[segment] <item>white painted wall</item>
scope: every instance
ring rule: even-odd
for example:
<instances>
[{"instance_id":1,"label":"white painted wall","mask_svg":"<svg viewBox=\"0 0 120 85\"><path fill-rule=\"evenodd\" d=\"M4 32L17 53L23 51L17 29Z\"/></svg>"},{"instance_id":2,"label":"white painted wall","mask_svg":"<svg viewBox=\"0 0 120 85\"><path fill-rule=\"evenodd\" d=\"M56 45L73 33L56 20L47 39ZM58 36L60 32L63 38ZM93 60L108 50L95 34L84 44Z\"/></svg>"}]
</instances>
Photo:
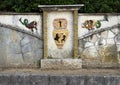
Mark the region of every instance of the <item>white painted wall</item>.
<instances>
[{"instance_id":1,"label":"white painted wall","mask_svg":"<svg viewBox=\"0 0 120 85\"><path fill-rule=\"evenodd\" d=\"M8 25L12 25L13 26L18 27L24 30L32 32L31 31L31 30L27 28L23 25L22 25L19 20L21 17L23 22L24 19L28 19L29 23L33 21L36 21L37 22L37 26L38 30L33 33L40 35L41 37L42 35L42 16L40 15L21 15L17 14L19 15L0 15L0 23Z\"/></svg>"},{"instance_id":2,"label":"white painted wall","mask_svg":"<svg viewBox=\"0 0 120 85\"><path fill-rule=\"evenodd\" d=\"M55 58L64 58L62 57L68 58L72 58L73 56L73 33L74 35L73 31L74 27L73 29L73 13L71 12L49 12L48 15L47 21L48 37L47 35L48 39L48 44L47 42L48 48L48 56L51 56ZM27 31L31 32L31 30L30 30L20 23L19 19L22 17L22 22L25 18L29 20L29 22L33 21L37 21L38 25L37 24L38 31L34 32L36 34L40 35L42 38L42 15L40 14L25 14L27 15L23 14L22 15L18 14L14 14L16 15L9 14L11 15L7 14L8 15L1 14L0 17L0 23L4 24L9 25L15 26ZM67 28L69 31L69 35L66 42L65 43L63 47L63 49L58 49L56 45L52 35L54 27L53 26L53 20L57 18L65 18L67 21ZM103 19L105 14L101 14L97 15L93 14L79 14L78 17L78 37L80 37L84 35L85 34L89 33L89 32L86 28L82 28L82 23L84 23L86 19L87 20L99 20ZM102 24L100 28L103 28L110 27L119 23L120 25L120 15L114 15L110 14L109 16L108 14L108 21L105 21L101 22ZM106 38L115 37L111 34L113 33L108 32L110 33L106 33L100 36L102 36L102 37ZM108 43L112 43L112 40L107 39L109 40L105 41ZM93 39L93 42L96 42L97 38L96 40L96 37L92 37L95 38L95 39ZM104 37L108 34L110 36L106 37Z\"/></svg>"},{"instance_id":3,"label":"white painted wall","mask_svg":"<svg viewBox=\"0 0 120 85\"><path fill-rule=\"evenodd\" d=\"M119 42L120 38L119 40L120 34L119 36L120 32L120 28L118 27L120 23L120 15L112 14L108 14L107 13L108 17L108 21L101 21L101 27L99 28L98 29L103 29L114 28L110 30L105 30L103 33L102 31L100 35L99 33L93 35L91 39L91 36L88 37L80 40L79 41L79 53L80 57L84 60L82 61L88 62L87 65L90 63L92 63L93 66L98 64L95 63L120 63L120 49L119 51L120 44ZM99 15L95 14L79 14L78 19L78 35L79 39L82 37L82 36L91 34L92 30L89 31L87 28L83 28L82 26L85 21L88 20L101 20L105 18L103 17L107 14L98 14ZM94 29L95 27L94 31L94 33L96 29L97 31L97 29L95 26Z\"/></svg>"},{"instance_id":4,"label":"white painted wall","mask_svg":"<svg viewBox=\"0 0 120 85\"><path fill-rule=\"evenodd\" d=\"M87 20L102 20L104 18L104 14L99 15L91 14L90 15L86 14L79 14L78 19L78 37L82 37L80 36L87 34L89 32L86 28L82 28L82 24ZM119 16L115 15L111 15L113 14L109 15L108 16L108 21L102 21L101 24L102 24L100 28L105 28L110 27L114 25L118 25L116 24L120 23L120 14Z\"/></svg>"},{"instance_id":5,"label":"white painted wall","mask_svg":"<svg viewBox=\"0 0 120 85\"><path fill-rule=\"evenodd\" d=\"M48 56L51 56L55 58L72 58L73 56L73 17L72 12L51 12L49 13L48 14L47 22L47 26L48 32L47 33L48 37L47 35L48 40L48 44L47 42L48 48ZM52 37L54 28L53 25L53 20L59 18L65 18L67 21L67 29L69 30L69 34L67 39L62 49L58 49L55 43L53 36Z\"/></svg>"}]
</instances>

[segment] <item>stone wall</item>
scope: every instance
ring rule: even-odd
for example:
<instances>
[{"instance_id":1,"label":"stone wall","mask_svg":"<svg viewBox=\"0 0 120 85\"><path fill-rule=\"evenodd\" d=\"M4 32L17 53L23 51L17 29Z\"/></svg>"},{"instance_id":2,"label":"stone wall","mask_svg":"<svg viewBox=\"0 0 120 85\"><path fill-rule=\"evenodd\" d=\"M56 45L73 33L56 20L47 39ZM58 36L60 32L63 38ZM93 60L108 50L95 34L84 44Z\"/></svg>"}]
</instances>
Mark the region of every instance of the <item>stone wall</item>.
<instances>
[{"instance_id":1,"label":"stone wall","mask_svg":"<svg viewBox=\"0 0 120 85\"><path fill-rule=\"evenodd\" d=\"M83 65L88 67L92 66L93 67L119 67L120 61L120 15L106 14L100 14L96 15L92 14L88 15L89 14L80 14L79 17L79 32L78 30L79 36L79 57L82 58L83 62ZM99 20L100 22L100 26L98 29L94 24L95 20L96 21ZM89 23L91 23L91 28L89 24ZM88 21L92 20L91 21L91 22ZM92 23L93 21L93 25Z\"/></svg>"},{"instance_id":2,"label":"stone wall","mask_svg":"<svg viewBox=\"0 0 120 85\"><path fill-rule=\"evenodd\" d=\"M9 66L24 66L22 67L32 66L34 67L38 65L36 64L41 62L40 61L43 57L43 38L42 19L42 14L32 14L34 13L27 14L5 13L0 13L0 66L2 67ZM78 48L79 54L79 58L81 58L83 62L83 66L91 67L119 67L120 61L120 14L79 14L78 17L78 35L79 41L78 39L79 44ZM52 27L53 23L51 25L51 19L60 18L64 17L68 19L68 27L66 28L70 29L70 33L71 32L73 31L71 27L73 26L72 22L73 21L69 19L74 17L68 12L60 12L63 14L59 17L55 16L53 16L51 12L48 16L48 26L50 23L50 27ZM50 48L52 48L52 50L56 50L56 52L59 56L59 50L54 49L52 43L50 47L48 44L49 52L49 56L51 55L51 51ZM73 48L70 48L74 45L67 45L63 47L63 48L71 50ZM48 41L51 41L52 37L52 33L48 33L50 38ZM72 44L72 38L68 38L68 39L67 43L69 40ZM68 56L64 58L70 58L73 56ZM73 32L69 34L73 35ZM36 22L38 24L33 24ZM33 27L33 33L32 30L31 30ZM48 30L51 32L51 29ZM65 51L61 51L62 53ZM71 55L74 52L70 51L72 52ZM36 26L37 30L35 28ZM55 46L54 46L54 47L58 48Z\"/></svg>"},{"instance_id":3,"label":"stone wall","mask_svg":"<svg viewBox=\"0 0 120 85\"><path fill-rule=\"evenodd\" d=\"M26 18L28 20L27 25L28 25L32 22L34 21L37 22L37 26L36 26L38 30L37 31L34 29L33 28L34 32L33 33L41 36L42 38L42 14L38 13L0 13L0 23L13 26L15 27L19 27L21 29L26 31L31 32L31 30L21 23L20 20L21 18L21 20L24 24Z\"/></svg>"},{"instance_id":4,"label":"stone wall","mask_svg":"<svg viewBox=\"0 0 120 85\"><path fill-rule=\"evenodd\" d=\"M1 53L0 58L0 66L8 66L6 67L10 66L9 67L13 66L11 67L18 66L30 66L30 68L33 64L34 66L36 65L38 60L40 60L41 57L42 59L43 53L43 43L42 39L36 37L25 33L23 33L20 31L13 30L9 29L10 27L11 26L5 27L7 26L3 26L1 27L0 28L0 55Z\"/></svg>"},{"instance_id":5,"label":"stone wall","mask_svg":"<svg viewBox=\"0 0 120 85\"><path fill-rule=\"evenodd\" d=\"M42 31L41 27L42 25L41 21L41 17L40 13L39 15L18 15L14 14L16 15L0 15L0 67L36 67L39 62L40 59L43 58L43 46ZM38 24L37 25L38 30L33 32L27 28L19 22L19 17L29 18L33 20L36 19Z\"/></svg>"},{"instance_id":6,"label":"stone wall","mask_svg":"<svg viewBox=\"0 0 120 85\"><path fill-rule=\"evenodd\" d=\"M22 73L18 73L14 74L0 74L0 84L3 85L120 85L120 76L114 75L51 75L31 74L26 73L20 74Z\"/></svg>"}]
</instances>

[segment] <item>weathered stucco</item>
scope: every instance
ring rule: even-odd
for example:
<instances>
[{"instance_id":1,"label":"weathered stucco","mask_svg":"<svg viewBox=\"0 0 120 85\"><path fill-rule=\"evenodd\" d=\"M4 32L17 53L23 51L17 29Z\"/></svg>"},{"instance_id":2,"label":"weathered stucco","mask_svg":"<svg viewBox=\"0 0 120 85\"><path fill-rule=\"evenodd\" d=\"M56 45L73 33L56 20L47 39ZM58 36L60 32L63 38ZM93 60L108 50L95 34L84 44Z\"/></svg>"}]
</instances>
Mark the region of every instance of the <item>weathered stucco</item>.
<instances>
[{"instance_id":1,"label":"weathered stucco","mask_svg":"<svg viewBox=\"0 0 120 85\"><path fill-rule=\"evenodd\" d=\"M43 57L43 42L42 40L35 37L31 35L23 33L20 31L12 30L8 27L7 29L7 27L3 25L4 26L0 27L0 36L1 34L0 40L1 44L0 42L0 57L1 61L0 66L3 67L20 67L18 66L26 67L28 66L32 67L37 66L38 60ZM15 29L19 29L21 28L17 28Z\"/></svg>"},{"instance_id":2,"label":"weathered stucco","mask_svg":"<svg viewBox=\"0 0 120 85\"><path fill-rule=\"evenodd\" d=\"M38 30L36 32L34 29L34 34L38 34L38 35L42 36L42 18L41 14L11 14L7 13L9 14L0 14L0 23L1 23L14 26L17 27L19 27L24 30L31 32L31 30L27 28L22 24L21 24L19 20L21 18L23 22L25 20L23 19L28 19L28 23L33 22L31 21L36 21L37 22L37 26Z\"/></svg>"},{"instance_id":3,"label":"weathered stucco","mask_svg":"<svg viewBox=\"0 0 120 85\"><path fill-rule=\"evenodd\" d=\"M13 14L0 14L0 65L1 67L8 66L24 66L22 67L31 66L37 66L37 63L40 63L40 59L42 59L44 55L44 54L49 56L49 58L71 58L75 55L74 50L75 48L73 47L75 43L74 44L76 38L74 36L74 31L76 30L72 29L76 26L72 26L75 24L73 17L73 12L49 12L47 17L45 18L47 19L46 30L43 29L43 22L45 25L45 21L44 23L41 14ZM93 14L79 14L78 17L78 31L78 42L78 57L82 59L83 65L88 66L90 65L94 67L94 66L101 67L110 67L114 66L119 67L120 61L120 15L118 14L97 14L99 15ZM67 26L68 31L69 29L69 36L64 45L63 49L57 49L57 47L53 39L53 35L52 32L54 28L53 27L53 20L57 18L64 18L68 21ZM87 20L101 20L101 27L97 29L95 26L95 29L89 31L88 29L82 27L84 22ZM37 26L38 30L33 32L33 33L27 28L22 24L21 24L19 20L22 16L22 20L27 19L31 22L32 21L37 21ZM43 37L47 41L47 45L43 43ZM43 36L43 31L47 31L47 35ZM48 50L44 49L46 45ZM43 50L45 53L45 50L48 54L43 53Z\"/></svg>"},{"instance_id":4,"label":"weathered stucco","mask_svg":"<svg viewBox=\"0 0 120 85\"><path fill-rule=\"evenodd\" d=\"M104 15L84 15L80 14L79 17L79 23L78 27L79 26L78 32L79 36L78 34L79 40L79 57L82 58L83 62L85 66L90 66L91 64L94 68L94 66L101 67L107 67L105 66L111 67L115 64L116 68L118 65L119 62L120 64L120 57L119 52L120 54L119 48L120 40L119 42L120 27L119 20L120 16L110 15L102 14ZM101 20L101 27L97 29L97 27L96 29L95 26L93 30L89 30L85 28L82 27L84 22L86 21L84 20ZM107 19L104 19L105 18Z\"/></svg>"}]
</instances>

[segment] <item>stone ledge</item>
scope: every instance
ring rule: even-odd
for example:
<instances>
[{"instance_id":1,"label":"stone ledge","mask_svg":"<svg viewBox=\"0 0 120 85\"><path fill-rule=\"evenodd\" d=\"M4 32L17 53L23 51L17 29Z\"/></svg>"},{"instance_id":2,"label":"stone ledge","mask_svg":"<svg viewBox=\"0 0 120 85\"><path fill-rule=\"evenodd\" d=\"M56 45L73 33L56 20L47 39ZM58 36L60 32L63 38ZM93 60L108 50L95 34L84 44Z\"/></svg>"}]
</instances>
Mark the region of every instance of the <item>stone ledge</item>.
<instances>
[{"instance_id":1,"label":"stone ledge","mask_svg":"<svg viewBox=\"0 0 120 85\"><path fill-rule=\"evenodd\" d=\"M35 74L21 73L23 74L19 73L15 73L17 74L0 74L0 85L120 85L120 76L118 75L49 75L41 74L43 75L39 74Z\"/></svg>"},{"instance_id":2,"label":"stone ledge","mask_svg":"<svg viewBox=\"0 0 120 85\"><path fill-rule=\"evenodd\" d=\"M42 59L41 62L41 69L81 69L82 67L82 60L80 59Z\"/></svg>"},{"instance_id":3,"label":"stone ledge","mask_svg":"<svg viewBox=\"0 0 120 85\"><path fill-rule=\"evenodd\" d=\"M78 10L83 6L85 5L83 4L76 4L74 5L39 5L37 6L41 9L39 10L43 9L41 10L52 11L67 11L65 10L70 11Z\"/></svg>"}]
</instances>

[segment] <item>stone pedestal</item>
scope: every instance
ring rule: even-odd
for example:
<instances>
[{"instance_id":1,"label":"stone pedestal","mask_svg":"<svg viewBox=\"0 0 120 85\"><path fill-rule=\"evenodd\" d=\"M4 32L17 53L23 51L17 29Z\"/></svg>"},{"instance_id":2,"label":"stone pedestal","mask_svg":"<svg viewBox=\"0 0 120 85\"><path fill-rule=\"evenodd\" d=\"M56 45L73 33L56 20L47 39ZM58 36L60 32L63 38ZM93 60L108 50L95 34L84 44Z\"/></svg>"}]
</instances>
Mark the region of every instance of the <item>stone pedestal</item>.
<instances>
[{"instance_id":1,"label":"stone pedestal","mask_svg":"<svg viewBox=\"0 0 120 85\"><path fill-rule=\"evenodd\" d=\"M81 69L82 67L82 60L80 59L42 59L41 62L41 69Z\"/></svg>"}]
</instances>

